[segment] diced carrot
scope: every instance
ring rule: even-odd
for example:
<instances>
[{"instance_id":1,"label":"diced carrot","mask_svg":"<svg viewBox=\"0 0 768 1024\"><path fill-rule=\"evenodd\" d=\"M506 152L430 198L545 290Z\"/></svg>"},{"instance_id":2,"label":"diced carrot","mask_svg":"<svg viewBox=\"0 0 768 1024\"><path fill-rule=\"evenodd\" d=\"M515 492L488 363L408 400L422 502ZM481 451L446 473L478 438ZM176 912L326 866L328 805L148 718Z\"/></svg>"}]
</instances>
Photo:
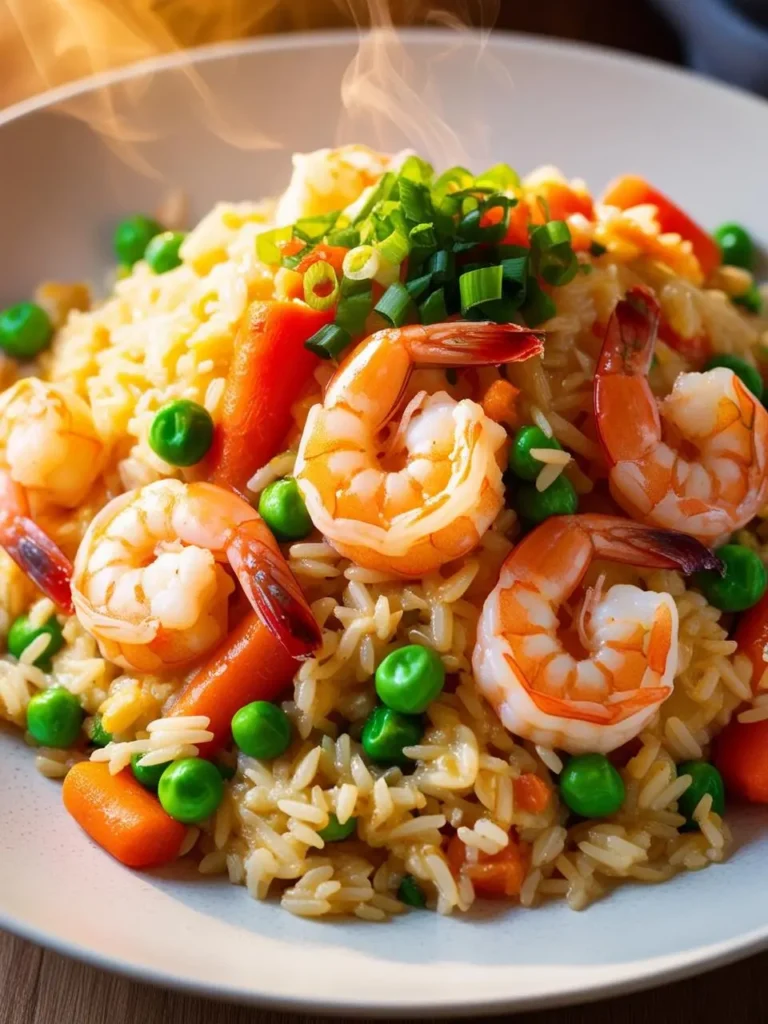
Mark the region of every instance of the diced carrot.
<instances>
[{"instance_id":1,"label":"diced carrot","mask_svg":"<svg viewBox=\"0 0 768 1024\"><path fill-rule=\"evenodd\" d=\"M668 198L639 176L625 175L614 180L607 188L602 198L603 203L625 210L640 205L650 204L657 208L659 223L662 233L675 233L690 241L705 278L709 276L721 262L720 250L714 239Z\"/></svg>"},{"instance_id":2,"label":"diced carrot","mask_svg":"<svg viewBox=\"0 0 768 1024\"><path fill-rule=\"evenodd\" d=\"M752 687L755 692L761 679L768 668L768 663L765 659L766 648L768 644L768 591L755 606L744 613L740 619L733 638L737 643L739 653L746 655L752 664Z\"/></svg>"},{"instance_id":3,"label":"diced carrot","mask_svg":"<svg viewBox=\"0 0 768 1024\"><path fill-rule=\"evenodd\" d=\"M511 427L517 425L518 421L517 410L517 400L520 394L520 390L509 382L503 379L498 379L489 386L482 399L481 404L486 415L491 419L499 423L505 424Z\"/></svg>"},{"instance_id":4,"label":"diced carrot","mask_svg":"<svg viewBox=\"0 0 768 1024\"><path fill-rule=\"evenodd\" d=\"M344 258L348 251L345 247L325 245L318 245L299 262L296 268L298 272L303 274L307 269L315 263L322 261L329 263L340 278L342 271L342 266Z\"/></svg>"},{"instance_id":5,"label":"diced carrot","mask_svg":"<svg viewBox=\"0 0 768 1024\"><path fill-rule=\"evenodd\" d=\"M521 841L513 830L510 834L508 845L498 853L490 855L479 852L477 861L469 864L466 859L466 847L457 834L451 839L446 850L446 856L453 875L458 878L463 872L472 882L477 895L486 898L508 898L518 896L530 864L530 845Z\"/></svg>"},{"instance_id":6,"label":"diced carrot","mask_svg":"<svg viewBox=\"0 0 768 1024\"><path fill-rule=\"evenodd\" d=\"M658 335L659 339L688 360L694 367L698 368L702 366L712 354L712 346L706 335L696 335L691 338L684 338L675 331L663 317L660 322Z\"/></svg>"},{"instance_id":7,"label":"diced carrot","mask_svg":"<svg viewBox=\"0 0 768 1024\"><path fill-rule=\"evenodd\" d=\"M751 723L740 723L734 718L719 735L715 743L715 764L722 775L728 795L757 803L768 803L768 720Z\"/></svg>"},{"instance_id":8,"label":"diced carrot","mask_svg":"<svg viewBox=\"0 0 768 1024\"><path fill-rule=\"evenodd\" d=\"M516 245L526 247L530 247L528 228L530 217L529 209L526 203L521 200L510 211L510 216L506 235L502 242L507 245Z\"/></svg>"},{"instance_id":9,"label":"diced carrot","mask_svg":"<svg viewBox=\"0 0 768 1024\"><path fill-rule=\"evenodd\" d=\"M549 220L565 220L573 214L580 214L590 221L594 219L594 206L591 196L585 192L578 192L565 182L550 181L542 182L534 187L528 199L532 223L541 224L545 222L545 209ZM543 200L543 204L537 200Z\"/></svg>"},{"instance_id":10,"label":"diced carrot","mask_svg":"<svg viewBox=\"0 0 768 1024\"><path fill-rule=\"evenodd\" d=\"M210 719L209 729L214 735L214 740L200 747L201 753L209 757L229 739L232 716L243 706L256 700L274 700L289 683L297 668L297 663L268 629L260 621L253 612L249 612L232 630L225 641L189 679L166 714L170 716L189 715L205 715Z\"/></svg>"},{"instance_id":11,"label":"diced carrot","mask_svg":"<svg viewBox=\"0 0 768 1024\"><path fill-rule=\"evenodd\" d=\"M318 312L299 302L259 301L252 304L245 316L237 335L223 399L221 422L216 429L212 449L207 464L209 477L213 482L242 491L253 473L268 462L276 453L291 424L291 405L298 398L320 360L303 345L314 333L333 318L333 312Z\"/></svg>"},{"instance_id":12,"label":"diced carrot","mask_svg":"<svg viewBox=\"0 0 768 1024\"><path fill-rule=\"evenodd\" d=\"M530 772L525 772L515 779L513 784L515 807L520 810L533 814L541 814L548 806L552 796L551 787L537 774Z\"/></svg>"},{"instance_id":13,"label":"diced carrot","mask_svg":"<svg viewBox=\"0 0 768 1024\"><path fill-rule=\"evenodd\" d=\"M186 831L184 826L167 815L154 795L144 788L127 769L112 776L106 763L86 761L73 766L63 782L62 795L66 809L91 838L121 863L134 868L150 868L172 861L178 856Z\"/></svg>"}]
</instances>

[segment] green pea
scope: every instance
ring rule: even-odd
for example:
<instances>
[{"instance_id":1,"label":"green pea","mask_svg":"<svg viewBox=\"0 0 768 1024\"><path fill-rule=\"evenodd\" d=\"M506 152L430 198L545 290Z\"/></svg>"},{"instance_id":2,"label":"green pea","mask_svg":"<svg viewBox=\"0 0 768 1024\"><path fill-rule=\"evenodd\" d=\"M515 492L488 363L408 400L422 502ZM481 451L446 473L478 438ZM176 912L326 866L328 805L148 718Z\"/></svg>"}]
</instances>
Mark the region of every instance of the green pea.
<instances>
[{"instance_id":1,"label":"green pea","mask_svg":"<svg viewBox=\"0 0 768 1024\"><path fill-rule=\"evenodd\" d=\"M289 718L278 705L267 701L255 701L239 709L233 717L231 725L234 742L246 755L263 760L273 759L284 753L290 745L292 737L292 728Z\"/></svg>"},{"instance_id":2,"label":"green pea","mask_svg":"<svg viewBox=\"0 0 768 1024\"><path fill-rule=\"evenodd\" d=\"M711 358L704 367L704 371L719 367L725 367L731 370L758 399L762 401L764 384L760 372L753 366L740 357L727 354L723 354Z\"/></svg>"},{"instance_id":3,"label":"green pea","mask_svg":"<svg viewBox=\"0 0 768 1024\"><path fill-rule=\"evenodd\" d=\"M169 766L167 761L157 764L142 766L139 763L144 754L140 753L132 754L131 761L131 768L134 776L140 784L150 791L157 791L160 780L164 772Z\"/></svg>"},{"instance_id":4,"label":"green pea","mask_svg":"<svg viewBox=\"0 0 768 1024\"><path fill-rule=\"evenodd\" d=\"M33 664L45 671L50 671L52 657L62 649L64 642L61 626L55 617L50 618L44 625L35 627L30 625L28 617L24 615L16 619L11 626L7 638L7 644L9 653L18 659L30 644L41 635L47 635L49 639L46 649L34 660Z\"/></svg>"},{"instance_id":5,"label":"green pea","mask_svg":"<svg viewBox=\"0 0 768 1024\"><path fill-rule=\"evenodd\" d=\"M749 287L746 292L741 295L733 297L731 301L735 304L744 308L749 312L756 314L760 314L762 310L763 302L761 294L756 284L753 282Z\"/></svg>"},{"instance_id":6,"label":"green pea","mask_svg":"<svg viewBox=\"0 0 768 1024\"><path fill-rule=\"evenodd\" d=\"M213 440L214 427L212 418L205 408L190 400L182 399L168 403L156 413L151 425L149 435L149 445L158 456L171 465L185 467L197 464L208 452Z\"/></svg>"},{"instance_id":7,"label":"green pea","mask_svg":"<svg viewBox=\"0 0 768 1024\"><path fill-rule=\"evenodd\" d=\"M115 229L113 240L114 250L118 263L130 267L143 257L150 241L156 236L162 233L164 229L157 221L142 214L137 214L120 221Z\"/></svg>"},{"instance_id":8,"label":"green pea","mask_svg":"<svg viewBox=\"0 0 768 1024\"><path fill-rule=\"evenodd\" d=\"M377 668L375 675L375 688L380 699L389 709L412 715L422 713L442 691L445 681L445 670L439 655L433 649L414 643L398 649L387 655Z\"/></svg>"},{"instance_id":9,"label":"green pea","mask_svg":"<svg viewBox=\"0 0 768 1024\"><path fill-rule=\"evenodd\" d=\"M755 246L751 236L744 227L735 222L726 222L718 227L714 233L714 237L720 247L723 264L739 267L751 271L755 268L756 256Z\"/></svg>"},{"instance_id":10,"label":"green pea","mask_svg":"<svg viewBox=\"0 0 768 1024\"><path fill-rule=\"evenodd\" d=\"M513 440L509 450L509 468L518 478L528 481L535 481L544 464L531 455L531 449L543 448L547 449L562 450L560 444L555 438L547 436L538 426L528 425L519 429Z\"/></svg>"},{"instance_id":11,"label":"green pea","mask_svg":"<svg viewBox=\"0 0 768 1024\"><path fill-rule=\"evenodd\" d=\"M158 797L163 808L170 817L185 824L196 824L211 816L218 808L223 797L224 785L217 767L211 762L198 758L186 758L173 762L167 766L160 779L158 789Z\"/></svg>"},{"instance_id":12,"label":"green pea","mask_svg":"<svg viewBox=\"0 0 768 1024\"><path fill-rule=\"evenodd\" d=\"M678 776L687 775L692 775L692 783L678 800L678 811L687 819L683 831L697 830L699 827L693 816L695 810L703 796L709 793L712 797L712 810L722 817L725 810L725 792L723 780L719 772L715 766L705 761L688 761L679 764L677 768Z\"/></svg>"},{"instance_id":13,"label":"green pea","mask_svg":"<svg viewBox=\"0 0 768 1024\"><path fill-rule=\"evenodd\" d=\"M603 818L616 813L622 805L625 795L624 783L618 771L603 754L593 753L571 757L561 774L559 783L561 797L570 810L585 818Z\"/></svg>"},{"instance_id":14,"label":"green pea","mask_svg":"<svg viewBox=\"0 0 768 1024\"><path fill-rule=\"evenodd\" d=\"M266 487L260 497L258 507L259 513L278 540L298 540L307 536L312 531L312 523L301 492L295 479L290 476L275 481Z\"/></svg>"},{"instance_id":15,"label":"green pea","mask_svg":"<svg viewBox=\"0 0 768 1024\"><path fill-rule=\"evenodd\" d=\"M13 358L23 360L33 358L48 346L53 335L53 326L47 313L43 308L33 302L22 302L0 311L0 349Z\"/></svg>"},{"instance_id":16,"label":"green pea","mask_svg":"<svg viewBox=\"0 0 768 1024\"><path fill-rule=\"evenodd\" d=\"M102 715L96 714L88 722L86 726L86 732L92 746L102 748L112 741L112 734L106 731L103 725Z\"/></svg>"},{"instance_id":17,"label":"green pea","mask_svg":"<svg viewBox=\"0 0 768 1024\"><path fill-rule=\"evenodd\" d=\"M77 697L64 687L56 686L35 694L30 700L27 709L27 730L40 745L58 748L67 748L73 745L79 736L84 714L83 710Z\"/></svg>"},{"instance_id":18,"label":"green pea","mask_svg":"<svg viewBox=\"0 0 768 1024\"><path fill-rule=\"evenodd\" d=\"M165 273L181 265L181 259L179 250L186 236L183 232L166 231L154 236L148 244L144 253L144 258L152 270L158 274Z\"/></svg>"},{"instance_id":19,"label":"green pea","mask_svg":"<svg viewBox=\"0 0 768 1024\"><path fill-rule=\"evenodd\" d=\"M726 544L715 551L723 563L724 571L722 576L714 570L707 570L695 574L694 582L712 606L727 612L738 612L746 610L756 604L764 594L768 581L768 573L759 555L750 549L737 544Z\"/></svg>"},{"instance_id":20,"label":"green pea","mask_svg":"<svg viewBox=\"0 0 768 1024\"><path fill-rule=\"evenodd\" d=\"M424 893L417 881L409 873L403 876L398 888L397 893L398 898L404 903L409 906L417 908L424 908L426 905L426 898Z\"/></svg>"},{"instance_id":21,"label":"green pea","mask_svg":"<svg viewBox=\"0 0 768 1024\"><path fill-rule=\"evenodd\" d=\"M318 830L318 834L326 843L343 841L353 835L356 830L357 820L355 817L349 818L344 824L340 823L336 815L332 813L329 816L329 822L323 829Z\"/></svg>"},{"instance_id":22,"label":"green pea","mask_svg":"<svg viewBox=\"0 0 768 1024\"><path fill-rule=\"evenodd\" d=\"M362 731L361 740L365 752L371 761L379 764L406 767L414 763L402 753L404 748L419 744L423 736L424 726L421 717L403 714L387 707L379 706L367 718Z\"/></svg>"},{"instance_id":23,"label":"green pea","mask_svg":"<svg viewBox=\"0 0 768 1024\"><path fill-rule=\"evenodd\" d=\"M569 479L561 474L544 491L538 492L534 484L521 484L516 490L515 504L519 515L526 525L537 525L554 515L564 515L575 514L578 509L578 497Z\"/></svg>"}]
</instances>

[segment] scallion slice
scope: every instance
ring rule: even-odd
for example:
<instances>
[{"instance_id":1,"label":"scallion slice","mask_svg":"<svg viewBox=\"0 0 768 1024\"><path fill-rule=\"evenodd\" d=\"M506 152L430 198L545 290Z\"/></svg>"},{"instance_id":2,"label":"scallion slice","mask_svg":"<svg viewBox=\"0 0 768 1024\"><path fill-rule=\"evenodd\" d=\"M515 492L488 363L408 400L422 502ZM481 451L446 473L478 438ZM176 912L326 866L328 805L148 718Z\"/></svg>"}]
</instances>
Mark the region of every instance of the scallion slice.
<instances>
[{"instance_id":1,"label":"scallion slice","mask_svg":"<svg viewBox=\"0 0 768 1024\"><path fill-rule=\"evenodd\" d=\"M555 304L549 295L543 291L535 278L531 276L528 280L526 291L526 300L521 310L524 319L527 326L533 328L552 318L557 313Z\"/></svg>"},{"instance_id":2,"label":"scallion slice","mask_svg":"<svg viewBox=\"0 0 768 1024\"><path fill-rule=\"evenodd\" d=\"M427 184L431 181L434 173L433 167L426 161L415 155L411 155L406 158L399 170L399 174L400 178L405 178L418 183Z\"/></svg>"},{"instance_id":3,"label":"scallion slice","mask_svg":"<svg viewBox=\"0 0 768 1024\"><path fill-rule=\"evenodd\" d=\"M430 272L434 283L440 285L444 284L454 279L456 274L456 263L454 254L446 250L437 250L430 258L427 264L427 268Z\"/></svg>"},{"instance_id":4,"label":"scallion slice","mask_svg":"<svg viewBox=\"0 0 768 1024\"><path fill-rule=\"evenodd\" d=\"M374 278L379 269L381 260L379 252L370 245L362 245L350 250L344 257L342 267L345 277L354 281L362 281Z\"/></svg>"},{"instance_id":5,"label":"scallion slice","mask_svg":"<svg viewBox=\"0 0 768 1024\"><path fill-rule=\"evenodd\" d=\"M287 242L291 239L293 231L292 225L265 231L256 236L256 252L260 261L269 265L280 265L282 257L281 244Z\"/></svg>"},{"instance_id":6,"label":"scallion slice","mask_svg":"<svg viewBox=\"0 0 768 1024\"><path fill-rule=\"evenodd\" d=\"M448 314L445 297L445 292L443 288L439 288L428 296L419 306L419 311L421 322L426 325L436 323L444 322L447 318Z\"/></svg>"},{"instance_id":7,"label":"scallion slice","mask_svg":"<svg viewBox=\"0 0 768 1024\"><path fill-rule=\"evenodd\" d=\"M519 189L521 184L520 177L514 169L507 164L499 163L485 171L477 177L475 184L481 186L491 186L495 191L506 192Z\"/></svg>"},{"instance_id":8,"label":"scallion slice","mask_svg":"<svg viewBox=\"0 0 768 1024\"><path fill-rule=\"evenodd\" d=\"M409 234L410 243L414 247L430 249L434 248L437 244L437 239L433 223L427 222L418 224L411 228Z\"/></svg>"},{"instance_id":9,"label":"scallion slice","mask_svg":"<svg viewBox=\"0 0 768 1024\"><path fill-rule=\"evenodd\" d=\"M503 271L501 265L482 267L462 273L459 279L462 312L464 313L476 306L502 298Z\"/></svg>"},{"instance_id":10,"label":"scallion slice","mask_svg":"<svg viewBox=\"0 0 768 1024\"><path fill-rule=\"evenodd\" d=\"M368 218L377 204L388 199L396 181L396 175L392 172L386 172L379 180L377 184L372 186L359 209L355 210L352 219L352 225L357 225Z\"/></svg>"},{"instance_id":11,"label":"scallion slice","mask_svg":"<svg viewBox=\"0 0 768 1024\"><path fill-rule=\"evenodd\" d=\"M417 224L432 221L433 209L429 190L425 185L415 182L407 178L400 178L398 182L398 190L401 209L406 219Z\"/></svg>"},{"instance_id":12,"label":"scallion slice","mask_svg":"<svg viewBox=\"0 0 768 1024\"><path fill-rule=\"evenodd\" d=\"M348 347L352 340L350 334L336 323L326 325L313 334L305 343L305 347L321 358L327 359L337 358Z\"/></svg>"},{"instance_id":13,"label":"scallion slice","mask_svg":"<svg viewBox=\"0 0 768 1024\"><path fill-rule=\"evenodd\" d=\"M309 243L317 243L332 230L340 215L340 210L334 212L301 218L293 225L293 235Z\"/></svg>"},{"instance_id":14,"label":"scallion slice","mask_svg":"<svg viewBox=\"0 0 768 1024\"><path fill-rule=\"evenodd\" d=\"M388 236L378 243L378 250L382 258L389 263L395 265L399 265L408 254L410 249L407 235L403 234L400 230L396 228Z\"/></svg>"},{"instance_id":15,"label":"scallion slice","mask_svg":"<svg viewBox=\"0 0 768 1024\"><path fill-rule=\"evenodd\" d=\"M406 288L413 299L417 300L421 298L429 288L432 282L432 274L426 274L410 280L406 283Z\"/></svg>"},{"instance_id":16,"label":"scallion slice","mask_svg":"<svg viewBox=\"0 0 768 1024\"><path fill-rule=\"evenodd\" d=\"M551 221L534 229L531 233L531 243L535 270L549 285L561 286L571 281L578 273L578 262L572 247L570 229L565 221Z\"/></svg>"},{"instance_id":17,"label":"scallion slice","mask_svg":"<svg viewBox=\"0 0 768 1024\"><path fill-rule=\"evenodd\" d=\"M505 296L518 301L518 305L524 301L528 274L528 253L524 255L506 259L501 262L503 281L503 289Z\"/></svg>"},{"instance_id":18,"label":"scallion slice","mask_svg":"<svg viewBox=\"0 0 768 1024\"><path fill-rule=\"evenodd\" d=\"M566 243L571 244L571 235L569 225L564 221L552 220L533 229L531 233L531 246L541 251Z\"/></svg>"},{"instance_id":19,"label":"scallion slice","mask_svg":"<svg viewBox=\"0 0 768 1024\"><path fill-rule=\"evenodd\" d=\"M370 285L347 295L343 294L338 304L335 317L335 323L352 337L357 337L363 333L366 321L373 305L372 290Z\"/></svg>"},{"instance_id":20,"label":"scallion slice","mask_svg":"<svg viewBox=\"0 0 768 1024\"><path fill-rule=\"evenodd\" d=\"M406 287L401 282L396 282L387 289L375 307L375 311L389 321L393 326L398 327L413 319L415 311L413 301Z\"/></svg>"},{"instance_id":21,"label":"scallion slice","mask_svg":"<svg viewBox=\"0 0 768 1024\"><path fill-rule=\"evenodd\" d=\"M334 230L327 235L327 241L329 245L350 248L354 248L360 244L360 233L357 228L349 227Z\"/></svg>"},{"instance_id":22,"label":"scallion slice","mask_svg":"<svg viewBox=\"0 0 768 1024\"><path fill-rule=\"evenodd\" d=\"M309 266L303 276L304 300L312 308L319 311L330 309L336 302L339 294L339 284L334 268L327 261L317 261Z\"/></svg>"}]
</instances>

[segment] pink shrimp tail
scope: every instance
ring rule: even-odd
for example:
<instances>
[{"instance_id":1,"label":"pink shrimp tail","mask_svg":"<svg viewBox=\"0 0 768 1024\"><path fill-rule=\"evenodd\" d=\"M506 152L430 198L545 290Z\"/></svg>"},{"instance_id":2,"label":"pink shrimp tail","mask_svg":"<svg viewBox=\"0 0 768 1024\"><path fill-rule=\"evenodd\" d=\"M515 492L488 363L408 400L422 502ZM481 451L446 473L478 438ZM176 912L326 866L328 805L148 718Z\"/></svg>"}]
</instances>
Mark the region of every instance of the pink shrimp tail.
<instances>
[{"instance_id":1,"label":"pink shrimp tail","mask_svg":"<svg viewBox=\"0 0 768 1024\"><path fill-rule=\"evenodd\" d=\"M407 342L410 353L415 363L425 365L454 366L472 366L495 365L523 361L542 354L544 335L513 323L499 324L491 322L452 321L421 327L407 327L402 329L402 336Z\"/></svg>"},{"instance_id":2,"label":"pink shrimp tail","mask_svg":"<svg viewBox=\"0 0 768 1024\"><path fill-rule=\"evenodd\" d=\"M296 579L290 570L276 544L264 535L269 533L261 518L244 521L235 531L227 552L229 561L250 603L263 623L281 643L292 657L299 659L308 657L319 647L322 637L317 623Z\"/></svg>"},{"instance_id":3,"label":"pink shrimp tail","mask_svg":"<svg viewBox=\"0 0 768 1024\"><path fill-rule=\"evenodd\" d=\"M71 590L72 564L59 548L29 517L29 508L23 489L12 479L7 471L0 471L0 544L12 559L40 590L63 610L69 614L73 613Z\"/></svg>"},{"instance_id":4,"label":"pink shrimp tail","mask_svg":"<svg viewBox=\"0 0 768 1024\"><path fill-rule=\"evenodd\" d=\"M660 320L660 307L652 293L645 288L635 287L628 291L625 298L618 302L608 324L597 370L598 375L617 374L632 376L647 376L651 363Z\"/></svg>"},{"instance_id":5,"label":"pink shrimp tail","mask_svg":"<svg viewBox=\"0 0 768 1024\"><path fill-rule=\"evenodd\" d=\"M681 532L653 527L616 516L592 514L573 517L580 526L589 532L596 556L618 562L651 568L662 568L678 570L687 575L700 571L711 570L723 573L723 564L716 554L695 538Z\"/></svg>"}]
</instances>

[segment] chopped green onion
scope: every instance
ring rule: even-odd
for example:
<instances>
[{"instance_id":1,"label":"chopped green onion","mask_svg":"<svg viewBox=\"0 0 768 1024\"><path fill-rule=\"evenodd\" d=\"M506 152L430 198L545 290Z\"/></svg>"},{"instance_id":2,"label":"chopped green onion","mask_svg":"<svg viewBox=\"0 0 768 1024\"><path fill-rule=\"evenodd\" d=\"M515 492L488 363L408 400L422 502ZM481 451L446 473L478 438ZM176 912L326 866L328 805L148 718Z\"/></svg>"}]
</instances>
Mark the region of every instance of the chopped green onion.
<instances>
[{"instance_id":1,"label":"chopped green onion","mask_svg":"<svg viewBox=\"0 0 768 1024\"><path fill-rule=\"evenodd\" d=\"M526 255L506 259L501 262L503 281L503 288L506 295L513 298L518 296L522 302L525 295L528 273L528 256L526 252Z\"/></svg>"},{"instance_id":2,"label":"chopped green onion","mask_svg":"<svg viewBox=\"0 0 768 1024\"><path fill-rule=\"evenodd\" d=\"M491 186L494 191L506 192L519 189L521 184L520 178L516 171L507 164L501 163L490 168L478 176L474 185L483 186Z\"/></svg>"},{"instance_id":3,"label":"chopped green onion","mask_svg":"<svg viewBox=\"0 0 768 1024\"><path fill-rule=\"evenodd\" d=\"M446 304L444 288L441 287L429 295L425 301L420 304L419 311L421 322L426 325L443 322L447 319L448 315Z\"/></svg>"},{"instance_id":4,"label":"chopped green onion","mask_svg":"<svg viewBox=\"0 0 768 1024\"><path fill-rule=\"evenodd\" d=\"M599 257L603 255L608 251L606 247L600 243L593 241L590 243L589 250L590 254L594 257Z\"/></svg>"},{"instance_id":5,"label":"chopped green onion","mask_svg":"<svg viewBox=\"0 0 768 1024\"><path fill-rule=\"evenodd\" d=\"M509 211L516 201L502 195L495 195L486 200L475 209L471 210L462 217L456 229L456 233L461 242L472 243L492 243L501 241L506 233L509 221ZM493 208L501 208L503 212L501 220L495 223L483 225L482 220L484 215Z\"/></svg>"},{"instance_id":6,"label":"chopped green onion","mask_svg":"<svg viewBox=\"0 0 768 1024\"><path fill-rule=\"evenodd\" d=\"M446 250L437 250L429 259L427 263L427 268L432 275L433 282L436 284L444 284L454 279L456 275L456 262L454 254Z\"/></svg>"},{"instance_id":7,"label":"chopped green onion","mask_svg":"<svg viewBox=\"0 0 768 1024\"><path fill-rule=\"evenodd\" d=\"M420 223L411 228L409 235L411 246L432 249L437 245L437 239L433 223Z\"/></svg>"},{"instance_id":8,"label":"chopped green onion","mask_svg":"<svg viewBox=\"0 0 768 1024\"><path fill-rule=\"evenodd\" d=\"M350 248L354 248L360 244L360 233L358 229L351 227L344 227L329 233L327 237L328 245Z\"/></svg>"},{"instance_id":9,"label":"chopped green onion","mask_svg":"<svg viewBox=\"0 0 768 1024\"><path fill-rule=\"evenodd\" d=\"M429 190L425 185L413 181L407 178L400 178L398 184L399 199L402 211L407 220L417 223L432 222L433 208Z\"/></svg>"},{"instance_id":10,"label":"chopped green onion","mask_svg":"<svg viewBox=\"0 0 768 1024\"><path fill-rule=\"evenodd\" d=\"M531 233L531 242L533 247L543 250L566 243L570 244L571 240L570 228L566 222L554 220L534 228Z\"/></svg>"},{"instance_id":11,"label":"chopped green onion","mask_svg":"<svg viewBox=\"0 0 768 1024\"><path fill-rule=\"evenodd\" d=\"M428 289L432 282L432 274L426 274L408 281L406 287L409 293L414 300L418 300Z\"/></svg>"},{"instance_id":12,"label":"chopped green onion","mask_svg":"<svg viewBox=\"0 0 768 1024\"><path fill-rule=\"evenodd\" d=\"M291 239L293 230L291 226L276 228L262 233L256 236L256 247L257 255L260 261L269 265L277 265L281 264L282 252L279 244L287 242Z\"/></svg>"},{"instance_id":13,"label":"chopped green onion","mask_svg":"<svg viewBox=\"0 0 768 1024\"><path fill-rule=\"evenodd\" d=\"M521 311L527 326L533 328L553 317L556 313L556 306L551 298L540 286L534 276L528 278L526 293L526 300Z\"/></svg>"},{"instance_id":14,"label":"chopped green onion","mask_svg":"<svg viewBox=\"0 0 768 1024\"><path fill-rule=\"evenodd\" d=\"M349 210L345 211L351 216L353 226L357 225L368 218L378 203L388 199L396 181L396 175L392 172L386 172L375 185L370 187L368 191L363 193L365 198L359 210L355 210L353 217Z\"/></svg>"},{"instance_id":15,"label":"chopped green onion","mask_svg":"<svg viewBox=\"0 0 768 1024\"><path fill-rule=\"evenodd\" d=\"M319 311L330 309L336 303L339 292L339 284L334 268L325 261L318 261L310 265L303 277L304 301L312 308Z\"/></svg>"},{"instance_id":16,"label":"chopped green onion","mask_svg":"<svg viewBox=\"0 0 768 1024\"><path fill-rule=\"evenodd\" d=\"M389 321L393 326L398 327L406 323L409 319L413 319L414 311L413 301L406 287L401 282L396 282L387 289L375 307L375 311Z\"/></svg>"},{"instance_id":17,"label":"chopped green onion","mask_svg":"<svg viewBox=\"0 0 768 1024\"><path fill-rule=\"evenodd\" d=\"M438 201L460 190L469 189L474 182L474 178L470 171L465 168L460 166L456 166L444 172L434 183L432 188L433 196L438 196Z\"/></svg>"},{"instance_id":18,"label":"chopped green onion","mask_svg":"<svg viewBox=\"0 0 768 1024\"><path fill-rule=\"evenodd\" d=\"M384 260L394 265L399 265L408 254L410 248L407 236L399 231L399 229L395 229L385 238L379 243L377 247L380 254Z\"/></svg>"},{"instance_id":19,"label":"chopped green onion","mask_svg":"<svg viewBox=\"0 0 768 1024\"><path fill-rule=\"evenodd\" d=\"M367 319L371 311L373 304L372 290L369 282L359 282L365 288L344 296L342 287L342 297L338 304L335 317L335 323L353 337L357 337L363 333Z\"/></svg>"},{"instance_id":20,"label":"chopped green onion","mask_svg":"<svg viewBox=\"0 0 768 1024\"><path fill-rule=\"evenodd\" d=\"M405 178L415 182L429 185L434 173L433 167L426 161L415 155L410 155L404 162L400 168L399 173L400 179Z\"/></svg>"},{"instance_id":21,"label":"chopped green onion","mask_svg":"<svg viewBox=\"0 0 768 1024\"><path fill-rule=\"evenodd\" d=\"M288 256L283 256L280 262L281 266L287 269L295 269L305 256L311 252L313 248L312 244L307 244L298 252Z\"/></svg>"},{"instance_id":22,"label":"chopped green onion","mask_svg":"<svg viewBox=\"0 0 768 1024\"><path fill-rule=\"evenodd\" d=\"M353 281L364 281L374 278L379 269L381 263L379 252L370 245L363 245L350 250L344 257L342 267L345 277Z\"/></svg>"},{"instance_id":23,"label":"chopped green onion","mask_svg":"<svg viewBox=\"0 0 768 1024\"><path fill-rule=\"evenodd\" d=\"M503 270L501 265L478 268L462 274L459 279L462 312L466 313L470 308L489 302L500 299L502 295Z\"/></svg>"},{"instance_id":24,"label":"chopped green onion","mask_svg":"<svg viewBox=\"0 0 768 1024\"><path fill-rule=\"evenodd\" d=\"M510 323L514 321L520 306L520 301L503 295L500 299L478 305L467 311L466 319L477 321L491 321L497 323Z\"/></svg>"},{"instance_id":25,"label":"chopped green onion","mask_svg":"<svg viewBox=\"0 0 768 1024\"><path fill-rule=\"evenodd\" d=\"M532 230L531 235L531 242L534 264L538 273L547 283L557 286L566 284L573 279L578 271L578 261L572 247L570 229L565 221L551 221Z\"/></svg>"},{"instance_id":26,"label":"chopped green onion","mask_svg":"<svg viewBox=\"0 0 768 1024\"><path fill-rule=\"evenodd\" d=\"M321 358L326 359L336 358L348 347L352 340L348 332L336 324L328 324L323 327L313 334L305 343L306 348Z\"/></svg>"},{"instance_id":27,"label":"chopped green onion","mask_svg":"<svg viewBox=\"0 0 768 1024\"><path fill-rule=\"evenodd\" d=\"M293 225L293 235L309 243L318 243L334 226L340 215L340 210L326 214L323 214L301 218Z\"/></svg>"}]
</instances>

